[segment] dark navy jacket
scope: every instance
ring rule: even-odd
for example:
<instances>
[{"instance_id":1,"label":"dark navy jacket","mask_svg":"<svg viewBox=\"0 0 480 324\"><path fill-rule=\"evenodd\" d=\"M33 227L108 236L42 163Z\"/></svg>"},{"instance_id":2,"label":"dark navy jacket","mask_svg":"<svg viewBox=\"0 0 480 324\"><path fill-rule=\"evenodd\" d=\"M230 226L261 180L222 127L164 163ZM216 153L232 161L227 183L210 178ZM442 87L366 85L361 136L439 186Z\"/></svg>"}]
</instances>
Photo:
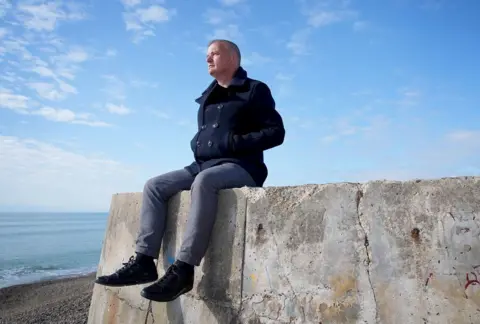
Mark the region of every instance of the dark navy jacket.
<instances>
[{"instance_id":1,"label":"dark navy jacket","mask_svg":"<svg viewBox=\"0 0 480 324\"><path fill-rule=\"evenodd\" d=\"M232 162L240 165L250 174L258 186L262 186L268 175L268 170L264 162L264 151L282 144L285 136L285 131L282 118L275 108L275 102L268 86L264 83L247 77L247 73L241 66L235 74L233 79L228 88L222 87L214 80L196 101L199 105L198 116L198 130L191 142L191 148L194 154L195 161L190 165L185 167L191 174L195 175L207 168L227 162Z\"/></svg>"}]
</instances>

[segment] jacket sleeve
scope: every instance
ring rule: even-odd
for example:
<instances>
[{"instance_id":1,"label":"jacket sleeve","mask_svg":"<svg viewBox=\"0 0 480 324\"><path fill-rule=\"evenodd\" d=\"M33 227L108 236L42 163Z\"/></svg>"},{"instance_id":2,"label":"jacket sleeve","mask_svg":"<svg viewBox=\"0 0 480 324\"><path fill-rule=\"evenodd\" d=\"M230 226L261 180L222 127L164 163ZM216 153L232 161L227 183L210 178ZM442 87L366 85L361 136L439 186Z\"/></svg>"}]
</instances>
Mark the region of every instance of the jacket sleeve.
<instances>
[{"instance_id":1,"label":"jacket sleeve","mask_svg":"<svg viewBox=\"0 0 480 324\"><path fill-rule=\"evenodd\" d=\"M232 143L234 152L239 153L253 151L263 151L280 145L283 143L285 135L285 130L282 118L275 108L275 102L268 86L261 82L254 87L251 101L252 99L252 104L251 117L257 129L254 131L246 134L238 135L233 135Z\"/></svg>"}]
</instances>

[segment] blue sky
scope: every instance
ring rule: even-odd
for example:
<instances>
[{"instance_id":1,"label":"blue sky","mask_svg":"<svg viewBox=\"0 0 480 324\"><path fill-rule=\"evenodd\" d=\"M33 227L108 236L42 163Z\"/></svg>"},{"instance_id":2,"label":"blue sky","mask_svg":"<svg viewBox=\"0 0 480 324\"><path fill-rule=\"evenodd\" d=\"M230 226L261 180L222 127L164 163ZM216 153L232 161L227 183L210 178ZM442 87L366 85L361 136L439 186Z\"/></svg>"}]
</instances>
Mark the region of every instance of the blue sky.
<instances>
[{"instance_id":1,"label":"blue sky","mask_svg":"<svg viewBox=\"0 0 480 324\"><path fill-rule=\"evenodd\" d=\"M206 43L213 38L226 38L237 42L242 52L243 66L251 77L262 80L270 86L286 126L285 144L265 153L270 173L265 185L270 186L386 179L399 180L465 175L480 175L480 41L479 1L438 0L372 0L262 1L240 0L176 1L131 0L65 1L0 1L0 210L108 210L112 193L141 191L147 178L188 165L194 159L188 144L196 129L197 105L194 101L211 81L205 61Z\"/></svg>"}]
</instances>

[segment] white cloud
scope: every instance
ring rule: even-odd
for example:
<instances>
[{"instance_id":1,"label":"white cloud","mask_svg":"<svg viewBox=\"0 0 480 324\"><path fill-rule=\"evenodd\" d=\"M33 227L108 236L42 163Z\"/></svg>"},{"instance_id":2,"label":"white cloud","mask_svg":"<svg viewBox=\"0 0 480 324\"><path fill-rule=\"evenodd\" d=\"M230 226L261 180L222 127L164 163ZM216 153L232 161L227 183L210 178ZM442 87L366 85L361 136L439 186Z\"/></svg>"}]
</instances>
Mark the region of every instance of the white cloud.
<instances>
[{"instance_id":1,"label":"white cloud","mask_svg":"<svg viewBox=\"0 0 480 324\"><path fill-rule=\"evenodd\" d=\"M118 100L120 101L125 100L126 96L125 94L126 88L125 83L116 76L114 75L105 75L101 77L106 80L106 87L101 90L105 92L110 100Z\"/></svg>"},{"instance_id":2,"label":"white cloud","mask_svg":"<svg viewBox=\"0 0 480 324\"><path fill-rule=\"evenodd\" d=\"M272 58L270 57L265 56L257 52L252 52L251 54L242 58L242 65L246 66L257 65L263 65L267 63L272 62Z\"/></svg>"},{"instance_id":3,"label":"white cloud","mask_svg":"<svg viewBox=\"0 0 480 324\"><path fill-rule=\"evenodd\" d=\"M133 169L119 162L103 156L84 154L34 139L9 136L0 136L0 206L33 206L33 208L45 208L59 210L98 210L107 211L110 203L112 194L125 191L138 191L142 184L137 180Z\"/></svg>"},{"instance_id":4,"label":"white cloud","mask_svg":"<svg viewBox=\"0 0 480 324\"><path fill-rule=\"evenodd\" d=\"M29 98L23 95L14 94L9 90L0 88L0 107L13 110L18 112L23 113L27 110L28 106Z\"/></svg>"},{"instance_id":5,"label":"white cloud","mask_svg":"<svg viewBox=\"0 0 480 324\"><path fill-rule=\"evenodd\" d=\"M139 5L141 2L141 0L121 0L122 4L127 7L133 7Z\"/></svg>"},{"instance_id":6,"label":"white cloud","mask_svg":"<svg viewBox=\"0 0 480 324\"><path fill-rule=\"evenodd\" d=\"M446 135L447 140L454 142L473 143L477 143L480 147L480 131L478 130L457 130L459 131L454 131Z\"/></svg>"},{"instance_id":7,"label":"white cloud","mask_svg":"<svg viewBox=\"0 0 480 324\"><path fill-rule=\"evenodd\" d=\"M156 116L162 119L170 119L171 117L170 115L162 111L158 110L152 110L152 113Z\"/></svg>"},{"instance_id":8,"label":"white cloud","mask_svg":"<svg viewBox=\"0 0 480 324\"><path fill-rule=\"evenodd\" d=\"M369 24L368 22L364 21L355 21L353 25L353 30L356 32L360 32L364 31L368 28Z\"/></svg>"},{"instance_id":9,"label":"white cloud","mask_svg":"<svg viewBox=\"0 0 480 324\"><path fill-rule=\"evenodd\" d=\"M359 110L351 113L349 117L342 117L326 121L323 128L330 132L320 138L321 142L326 143L331 143L335 141L351 137L368 136L372 138L380 134L389 127L391 120L381 115L366 115L363 111Z\"/></svg>"},{"instance_id":10,"label":"white cloud","mask_svg":"<svg viewBox=\"0 0 480 324\"><path fill-rule=\"evenodd\" d=\"M104 122L92 120L92 114L81 113L79 114L67 109L57 109L50 107L42 107L42 108L32 112L32 114L42 116L48 120L58 122L62 122L76 124L80 124L95 127L103 127L112 126L109 124Z\"/></svg>"},{"instance_id":11,"label":"white cloud","mask_svg":"<svg viewBox=\"0 0 480 324\"><path fill-rule=\"evenodd\" d=\"M106 103L106 108L110 113L115 114L122 115L126 115L132 113L132 110L128 108L123 105L117 105L109 103L107 105Z\"/></svg>"},{"instance_id":12,"label":"white cloud","mask_svg":"<svg viewBox=\"0 0 480 324\"><path fill-rule=\"evenodd\" d=\"M94 127L98 127L111 126L104 122L96 120L94 115L83 113L77 113L67 109L57 109L46 106L36 110L38 103L33 101L27 96L16 94L9 90L0 88L0 108L5 108L20 114L33 116L37 115L51 121L60 122L64 122L76 124L81 124ZM36 87L45 96L52 100L58 99L59 94L55 89L49 88L49 84L32 84L29 86Z\"/></svg>"},{"instance_id":13,"label":"white cloud","mask_svg":"<svg viewBox=\"0 0 480 324\"><path fill-rule=\"evenodd\" d=\"M77 94L76 88L65 82L59 79L58 80L58 88L54 83L40 82L36 82L28 83L28 85L31 89L35 90L40 97L52 101L60 101L65 99L71 94Z\"/></svg>"},{"instance_id":14,"label":"white cloud","mask_svg":"<svg viewBox=\"0 0 480 324\"><path fill-rule=\"evenodd\" d=\"M154 82L152 82L136 79L134 79L130 81L130 85L136 88L158 88L158 83Z\"/></svg>"},{"instance_id":15,"label":"white cloud","mask_svg":"<svg viewBox=\"0 0 480 324\"><path fill-rule=\"evenodd\" d=\"M308 47L307 42L308 44L308 39L311 33L311 29L304 29L302 30L296 31L291 37L290 41L287 43L286 47L290 50L291 50L293 54L297 56L304 55L308 55L309 53Z\"/></svg>"},{"instance_id":16,"label":"white cloud","mask_svg":"<svg viewBox=\"0 0 480 324\"><path fill-rule=\"evenodd\" d=\"M134 33L133 41L136 43L140 42L148 36L155 36L155 25L169 21L176 13L176 9L168 9L156 4L145 7L137 7L135 9L131 6L132 0L125 4L125 11L123 15L124 21L126 25L126 30Z\"/></svg>"},{"instance_id":17,"label":"white cloud","mask_svg":"<svg viewBox=\"0 0 480 324\"><path fill-rule=\"evenodd\" d=\"M355 13L350 11L325 11L322 10L318 11L313 11L308 14L308 24L315 28L322 27L343 21L355 16Z\"/></svg>"},{"instance_id":18,"label":"white cloud","mask_svg":"<svg viewBox=\"0 0 480 324\"><path fill-rule=\"evenodd\" d=\"M6 15L7 12L12 6L10 2L10 0L0 0L0 18L1 18Z\"/></svg>"},{"instance_id":19,"label":"white cloud","mask_svg":"<svg viewBox=\"0 0 480 324\"><path fill-rule=\"evenodd\" d=\"M214 30L213 34L207 36L208 41L209 40L214 39L227 39L235 42L239 42L243 39L243 35L240 31L239 26L235 24L229 24L225 26Z\"/></svg>"},{"instance_id":20,"label":"white cloud","mask_svg":"<svg viewBox=\"0 0 480 324\"><path fill-rule=\"evenodd\" d=\"M275 75L275 79L281 81L291 81L293 78L293 76L284 74L282 73L278 73Z\"/></svg>"},{"instance_id":21,"label":"white cloud","mask_svg":"<svg viewBox=\"0 0 480 324\"><path fill-rule=\"evenodd\" d=\"M238 4L244 1L245 0L219 0L220 3L226 6L233 6Z\"/></svg>"},{"instance_id":22,"label":"white cloud","mask_svg":"<svg viewBox=\"0 0 480 324\"><path fill-rule=\"evenodd\" d=\"M109 49L107 50L105 55L108 57L113 57L117 55L117 51L114 49Z\"/></svg>"},{"instance_id":23,"label":"white cloud","mask_svg":"<svg viewBox=\"0 0 480 324\"><path fill-rule=\"evenodd\" d=\"M0 28L0 39L1 39L5 36L7 35L8 31L6 28Z\"/></svg>"},{"instance_id":24,"label":"white cloud","mask_svg":"<svg viewBox=\"0 0 480 324\"><path fill-rule=\"evenodd\" d=\"M237 18L238 18L238 16L235 12L231 10L227 10L210 8L206 10L206 11L203 15L208 24L215 25L219 25L228 23Z\"/></svg>"},{"instance_id":25,"label":"white cloud","mask_svg":"<svg viewBox=\"0 0 480 324\"><path fill-rule=\"evenodd\" d=\"M85 61L89 58L89 54L82 48L78 47L74 47L76 48L72 48L67 54L66 52L65 59L68 61L76 63L80 63Z\"/></svg>"},{"instance_id":26,"label":"white cloud","mask_svg":"<svg viewBox=\"0 0 480 324\"><path fill-rule=\"evenodd\" d=\"M17 13L17 17L24 25L28 29L39 31L54 31L60 21L73 21L85 19L85 16L78 4L63 4L60 2L55 2L51 1L39 4L29 4L26 2L22 2L17 5L18 12Z\"/></svg>"}]
</instances>

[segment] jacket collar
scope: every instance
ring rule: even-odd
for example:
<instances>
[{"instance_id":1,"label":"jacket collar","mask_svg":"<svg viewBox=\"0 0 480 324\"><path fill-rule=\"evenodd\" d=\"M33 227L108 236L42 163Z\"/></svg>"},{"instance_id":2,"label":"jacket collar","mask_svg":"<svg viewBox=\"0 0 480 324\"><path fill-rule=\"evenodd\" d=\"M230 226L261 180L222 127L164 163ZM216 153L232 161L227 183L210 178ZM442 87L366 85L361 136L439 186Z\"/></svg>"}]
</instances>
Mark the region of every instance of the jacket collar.
<instances>
[{"instance_id":1,"label":"jacket collar","mask_svg":"<svg viewBox=\"0 0 480 324\"><path fill-rule=\"evenodd\" d=\"M234 75L230 84L229 87L232 86L236 87L239 86L243 86L245 82L247 79L247 71L245 70L241 67L239 67L234 74ZM200 97L196 99L196 101L200 100L203 97L208 93L210 93L217 84L218 84L216 80L213 80L207 88L203 91L201 96Z\"/></svg>"}]
</instances>

